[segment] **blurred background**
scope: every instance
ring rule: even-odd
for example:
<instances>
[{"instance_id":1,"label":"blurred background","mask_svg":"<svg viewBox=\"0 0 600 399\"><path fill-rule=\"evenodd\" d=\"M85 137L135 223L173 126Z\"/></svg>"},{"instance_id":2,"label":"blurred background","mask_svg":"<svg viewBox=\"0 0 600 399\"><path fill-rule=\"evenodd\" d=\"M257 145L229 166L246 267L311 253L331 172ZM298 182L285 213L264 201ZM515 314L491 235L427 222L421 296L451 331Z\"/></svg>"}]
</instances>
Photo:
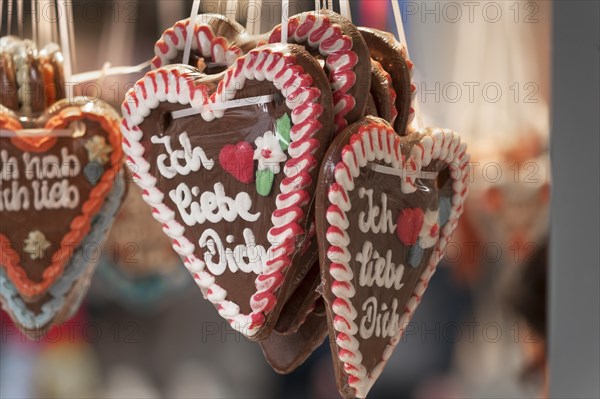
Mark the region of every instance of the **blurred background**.
<instances>
[{"instance_id":1,"label":"blurred background","mask_svg":"<svg viewBox=\"0 0 600 399\"><path fill-rule=\"evenodd\" d=\"M418 91L417 97L426 125L448 127L460 133L469 144L473 165L470 197L462 220L409 328L371 394L372 398L545 397L546 375L546 250L550 181L548 153L550 86L550 1L487 2L400 1ZM133 189L106 245L103 261L96 274L89 294L77 316L63 326L52 329L46 338L33 342L21 335L4 312L1 317L0 364L0 398L159 398L338 397L327 341L295 373L280 377L268 367L258 347L231 330L202 295L158 231L145 205L135 202L140 196ZM165 29L188 16L192 1L97 1L74 0L73 5L76 56L75 73L100 69L108 62L114 66L137 65L153 57L154 43ZM351 1L353 23L397 33L389 0ZM107 78L80 88L86 95L99 97L119 108L125 93L143 73ZM264 33L280 22L280 1L264 1L258 8L240 0L235 14L237 21L246 26L249 9L260 17L257 29ZM226 13L225 1L202 1L202 11ZM290 14L314 9L315 1L292 1ZM8 10L2 5L2 36L6 35ZM127 221L144 220L134 227ZM13 15L13 33L18 27ZM25 22L23 36L30 32Z\"/></svg>"}]
</instances>

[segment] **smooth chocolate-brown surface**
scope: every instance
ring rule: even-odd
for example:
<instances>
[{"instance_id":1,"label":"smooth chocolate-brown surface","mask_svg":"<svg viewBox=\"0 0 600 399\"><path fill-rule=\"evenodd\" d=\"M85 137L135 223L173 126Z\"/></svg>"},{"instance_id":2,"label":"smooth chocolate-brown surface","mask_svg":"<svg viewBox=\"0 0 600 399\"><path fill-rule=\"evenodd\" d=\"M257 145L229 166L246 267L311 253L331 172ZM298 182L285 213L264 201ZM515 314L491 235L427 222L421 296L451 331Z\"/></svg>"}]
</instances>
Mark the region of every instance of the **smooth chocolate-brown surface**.
<instances>
[{"instance_id":1,"label":"smooth chocolate-brown surface","mask_svg":"<svg viewBox=\"0 0 600 399\"><path fill-rule=\"evenodd\" d=\"M386 336L385 319L388 326L399 319L432 253L432 248L425 249L418 265L411 266L408 259L411 247L404 244L399 238L396 228L390 228L389 222L400 225L399 215L405 209L418 209L424 212L438 210L439 190L436 179L417 179L417 191L411 194L402 193L399 176L377 172L368 167L360 168L360 175L354 178L354 189L348 192L351 208L346 214L349 224L346 230L349 237L347 249L351 257L349 265L353 273L351 283L357 290L350 300L357 312L354 322L360 329L355 335L362 358L362 363L369 373L382 361L384 350L393 336ZM330 205L328 191L334 181L333 169L341 159L341 150L364 125L370 127L386 124L381 118L366 118L360 122L348 128L334 140L327 153L321 169L320 184L317 193L317 232L319 239L322 278L324 282L323 292L330 326L330 338L339 390L344 397L354 397L354 390L347 385L347 375L339 358L339 348L336 344L336 331L333 327L333 302L337 299L332 290L334 279L329 269L332 263L326 254L330 245L325 235L330 225L325 216ZM386 267L384 275L389 277L402 273L400 288L383 286L376 280L369 282L368 276L374 276L381 272L381 267ZM414 134L403 139L401 151L408 159L411 149L422 137ZM364 221L373 216L373 223L388 226L386 233L370 228L364 233ZM424 171L441 172L446 166L435 160ZM390 166L383 161L373 161L381 165ZM449 181L440 179L445 184Z\"/></svg>"},{"instance_id":2,"label":"smooth chocolate-brown surface","mask_svg":"<svg viewBox=\"0 0 600 399\"><path fill-rule=\"evenodd\" d=\"M396 92L396 107L398 114L394 124L394 128L397 133L402 136L407 135L407 125L411 103L411 97L410 88L411 82L410 73L402 46L388 33L369 28L359 27L359 30L363 37L370 51L371 58L380 63L384 69L391 75L393 87Z\"/></svg>"},{"instance_id":3,"label":"smooth chocolate-brown surface","mask_svg":"<svg viewBox=\"0 0 600 399\"><path fill-rule=\"evenodd\" d=\"M296 332L290 335L284 335L274 332L266 339L259 343L266 360L277 373L286 374L293 372L299 366L311 355L313 351L321 345L327 335L327 321L326 317L316 315L312 313L307 316L306 320L299 328Z\"/></svg>"},{"instance_id":4,"label":"smooth chocolate-brown surface","mask_svg":"<svg viewBox=\"0 0 600 399\"><path fill-rule=\"evenodd\" d=\"M379 62L372 60L371 77L371 89L370 94L373 102L373 106L376 112L369 115L377 116L385 120L391 124L393 124L395 119L395 104L392 104L390 96L390 83L388 79L389 74L385 71Z\"/></svg>"},{"instance_id":5,"label":"smooth chocolate-brown surface","mask_svg":"<svg viewBox=\"0 0 600 399\"><path fill-rule=\"evenodd\" d=\"M294 290L291 296L284 306L281 312L278 320L275 326L275 331L280 334L287 335L295 333L306 318L308 313L311 311L320 295L316 290L321 281L319 265L318 260L309 269L306 275L302 276L301 284Z\"/></svg>"}]
</instances>

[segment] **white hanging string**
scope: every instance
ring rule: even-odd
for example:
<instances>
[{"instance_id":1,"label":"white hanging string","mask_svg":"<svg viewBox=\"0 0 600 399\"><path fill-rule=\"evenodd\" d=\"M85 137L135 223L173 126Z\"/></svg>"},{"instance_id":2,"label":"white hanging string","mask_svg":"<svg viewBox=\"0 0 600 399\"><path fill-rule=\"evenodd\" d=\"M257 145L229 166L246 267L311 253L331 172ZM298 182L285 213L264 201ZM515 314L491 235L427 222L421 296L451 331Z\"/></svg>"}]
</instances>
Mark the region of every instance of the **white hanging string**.
<instances>
[{"instance_id":1,"label":"white hanging string","mask_svg":"<svg viewBox=\"0 0 600 399\"><path fill-rule=\"evenodd\" d=\"M0 31L1 31L3 23L3 16L2 18L3 10L3 0L0 0Z\"/></svg>"},{"instance_id":2,"label":"white hanging string","mask_svg":"<svg viewBox=\"0 0 600 399\"><path fill-rule=\"evenodd\" d=\"M69 128L61 129L34 128L28 129L21 129L14 131L6 129L0 129L0 138L25 137L38 137L42 136L59 137L80 137L84 135L86 130L86 127L84 123L80 121L76 121L71 123Z\"/></svg>"},{"instance_id":3,"label":"white hanging string","mask_svg":"<svg viewBox=\"0 0 600 399\"><path fill-rule=\"evenodd\" d=\"M186 65L189 63L190 56L194 30L196 23L197 16L199 11L200 4L200 0L194 0L187 28L186 34L186 38L183 57L182 63Z\"/></svg>"},{"instance_id":4,"label":"white hanging string","mask_svg":"<svg viewBox=\"0 0 600 399\"><path fill-rule=\"evenodd\" d=\"M7 34L10 35L11 33L12 23L13 5L13 1L15 0L8 0L7 7Z\"/></svg>"},{"instance_id":5,"label":"white hanging string","mask_svg":"<svg viewBox=\"0 0 600 399\"><path fill-rule=\"evenodd\" d=\"M73 85L71 81L72 73L72 55L68 24L70 19L67 13L67 7L64 0L58 0L58 7L57 11L58 15L59 34L61 45L61 50L63 54L63 71L65 83L65 91L66 97L69 101L73 99Z\"/></svg>"},{"instance_id":6,"label":"white hanging string","mask_svg":"<svg viewBox=\"0 0 600 399\"><path fill-rule=\"evenodd\" d=\"M396 26L398 32L399 40L405 48L407 57L410 59L406 37L399 5L399 0L391 0ZM420 108L420 103L417 96L413 104L415 113L415 118L413 123L416 123L416 128L418 129L424 126L423 123L422 116Z\"/></svg>"},{"instance_id":7,"label":"white hanging string","mask_svg":"<svg viewBox=\"0 0 600 399\"><path fill-rule=\"evenodd\" d=\"M57 16L51 14L51 10L52 4L50 0L39 0L35 10L36 14L35 15L37 28L37 46L42 47L52 41L53 29L51 20ZM47 12L48 14L44 16L44 12ZM37 0L32 0L35 2Z\"/></svg>"},{"instance_id":8,"label":"white hanging string","mask_svg":"<svg viewBox=\"0 0 600 399\"><path fill-rule=\"evenodd\" d=\"M247 20L246 29L250 35L256 35L260 34L261 27L262 7L262 0L250 0L249 2ZM253 10L255 15L250 16L250 12L251 8Z\"/></svg>"},{"instance_id":9,"label":"white hanging string","mask_svg":"<svg viewBox=\"0 0 600 399\"><path fill-rule=\"evenodd\" d=\"M350 21L352 21L352 15L351 11L350 2L349 0L340 0L340 12L342 16Z\"/></svg>"},{"instance_id":10,"label":"white hanging string","mask_svg":"<svg viewBox=\"0 0 600 399\"><path fill-rule=\"evenodd\" d=\"M288 31L289 25L288 27L289 17L289 0L282 0L282 12L281 35L281 43L287 43L288 41Z\"/></svg>"},{"instance_id":11,"label":"white hanging string","mask_svg":"<svg viewBox=\"0 0 600 399\"><path fill-rule=\"evenodd\" d=\"M67 13L69 22L67 26L68 26L68 31L70 47L71 64L72 72L77 70L77 55L75 43L74 28L74 16L72 7L73 5L73 0L66 2L67 8Z\"/></svg>"},{"instance_id":12,"label":"white hanging string","mask_svg":"<svg viewBox=\"0 0 600 399\"><path fill-rule=\"evenodd\" d=\"M237 4L239 3L235 0L227 0L226 3L226 14L225 12L226 17L232 20L236 20L237 8Z\"/></svg>"},{"instance_id":13,"label":"white hanging string","mask_svg":"<svg viewBox=\"0 0 600 399\"><path fill-rule=\"evenodd\" d=\"M376 172L390 175L394 175L402 178L409 177L415 179L422 179L433 180L437 179L438 173L429 171L413 171L401 169L394 168L374 163L369 163L370 169Z\"/></svg>"},{"instance_id":14,"label":"white hanging string","mask_svg":"<svg viewBox=\"0 0 600 399\"><path fill-rule=\"evenodd\" d=\"M258 96L232 100L220 103L207 104L202 106L199 108L187 108L172 112L171 116L174 119L178 119L202 113L210 111L216 111L223 110L268 103L273 101L275 95L264 95L262 96Z\"/></svg>"},{"instance_id":15,"label":"white hanging string","mask_svg":"<svg viewBox=\"0 0 600 399\"><path fill-rule=\"evenodd\" d=\"M32 40L36 43L38 43L37 24L37 4L36 0L32 0L31 3L32 26ZM1 0L0 1L0 10L1 8Z\"/></svg>"},{"instance_id":16,"label":"white hanging string","mask_svg":"<svg viewBox=\"0 0 600 399\"><path fill-rule=\"evenodd\" d=\"M321 0L315 0L315 11L319 11L321 8Z\"/></svg>"},{"instance_id":17,"label":"white hanging string","mask_svg":"<svg viewBox=\"0 0 600 399\"><path fill-rule=\"evenodd\" d=\"M18 32L18 36L22 38L23 36L23 1L17 1L17 16Z\"/></svg>"},{"instance_id":18,"label":"white hanging string","mask_svg":"<svg viewBox=\"0 0 600 399\"><path fill-rule=\"evenodd\" d=\"M143 71L151 65L151 60L148 60L136 66L126 66L112 67L110 63L105 63L102 69L78 74L72 75L71 80L74 84L93 81L102 79L108 76L124 75L141 72Z\"/></svg>"}]
</instances>

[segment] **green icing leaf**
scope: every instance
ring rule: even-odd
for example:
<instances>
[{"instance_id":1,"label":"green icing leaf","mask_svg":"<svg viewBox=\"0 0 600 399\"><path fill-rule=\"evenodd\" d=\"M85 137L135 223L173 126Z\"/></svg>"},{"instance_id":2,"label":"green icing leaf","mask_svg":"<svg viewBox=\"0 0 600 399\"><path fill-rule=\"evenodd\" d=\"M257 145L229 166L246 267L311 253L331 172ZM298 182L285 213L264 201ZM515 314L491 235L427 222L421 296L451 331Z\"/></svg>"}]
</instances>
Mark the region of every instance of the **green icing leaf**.
<instances>
[{"instance_id":1,"label":"green icing leaf","mask_svg":"<svg viewBox=\"0 0 600 399\"><path fill-rule=\"evenodd\" d=\"M276 120L276 134L281 146L282 150L285 151L288 149L290 142L291 120L287 113L284 113L280 118Z\"/></svg>"},{"instance_id":2,"label":"green icing leaf","mask_svg":"<svg viewBox=\"0 0 600 399\"><path fill-rule=\"evenodd\" d=\"M256 175L256 187L258 194L265 197L269 195L271 191L275 176L271 170L268 169L264 170L257 170Z\"/></svg>"}]
</instances>

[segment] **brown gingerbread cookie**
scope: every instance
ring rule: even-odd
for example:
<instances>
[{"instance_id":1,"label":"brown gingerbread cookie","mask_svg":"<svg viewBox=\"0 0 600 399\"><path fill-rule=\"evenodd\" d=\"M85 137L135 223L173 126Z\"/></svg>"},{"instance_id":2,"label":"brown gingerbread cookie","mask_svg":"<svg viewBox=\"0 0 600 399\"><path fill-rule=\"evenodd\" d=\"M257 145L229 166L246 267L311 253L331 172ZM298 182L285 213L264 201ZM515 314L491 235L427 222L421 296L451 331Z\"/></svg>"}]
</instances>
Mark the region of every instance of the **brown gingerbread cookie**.
<instances>
[{"instance_id":1,"label":"brown gingerbread cookie","mask_svg":"<svg viewBox=\"0 0 600 399\"><path fill-rule=\"evenodd\" d=\"M382 371L421 298L462 212L468 178L468 156L465 145L456 134L448 130L426 129L401 138L384 119L366 117L362 121L350 126L336 138L328 150L322 165L316 202L317 235L319 239L323 292L329 326L330 341L338 388L344 398L364 398Z\"/></svg>"},{"instance_id":2,"label":"brown gingerbread cookie","mask_svg":"<svg viewBox=\"0 0 600 399\"><path fill-rule=\"evenodd\" d=\"M124 185L120 171L122 158L121 137L116 112L102 102L89 103L80 97L71 102L62 99L38 118L22 118L0 105L0 128L4 132L0 138L0 216L0 299L19 327L29 331L45 331L49 324L64 321L65 309L77 306L82 295L70 295L93 270L100 256L101 245L124 196ZM24 129L44 128L53 133L28 134Z\"/></svg>"}]
</instances>

